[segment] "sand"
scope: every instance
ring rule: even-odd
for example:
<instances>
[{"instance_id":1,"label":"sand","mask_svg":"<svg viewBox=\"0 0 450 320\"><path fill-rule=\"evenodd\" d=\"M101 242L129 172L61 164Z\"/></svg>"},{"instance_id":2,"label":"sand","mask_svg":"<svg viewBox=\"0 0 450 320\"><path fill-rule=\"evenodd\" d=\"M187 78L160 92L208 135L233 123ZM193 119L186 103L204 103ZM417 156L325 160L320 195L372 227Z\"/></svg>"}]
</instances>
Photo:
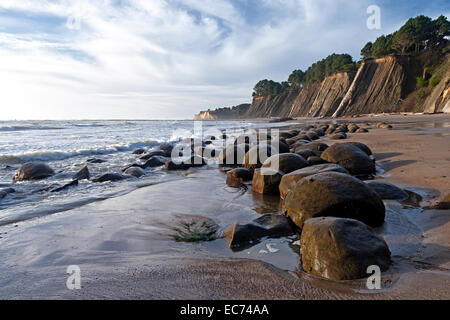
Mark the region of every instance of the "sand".
<instances>
[{"instance_id":1,"label":"sand","mask_svg":"<svg viewBox=\"0 0 450 320\"><path fill-rule=\"evenodd\" d=\"M0 227L0 298L7 299L300 299L450 299L450 210L424 210L420 207L408 206L394 202L386 202L388 213L385 225L377 231L384 236L393 253L393 265L382 277L382 290L366 290L365 280L349 281L331 281L311 276L301 270L298 249L294 239L267 240L280 251L272 254L262 254L266 241L246 250L234 253L228 248L225 239L204 243L181 243L173 241L173 223L178 219L198 215L213 219L222 229L234 221L246 223L264 213L278 212L279 203L276 198L259 196L243 190L228 188L225 184L225 174L216 169L194 169L178 180L139 189L129 194L34 220ZM421 206L429 205L449 192L450 155L450 115L422 115L418 116L390 116L351 119L351 121L386 121L393 124L394 130L372 129L369 133L349 134L349 141L359 141L367 144L373 151L381 170L381 180L394 183L423 197ZM68 265L78 265L81 270L81 290L69 290L66 286Z\"/></svg>"}]
</instances>

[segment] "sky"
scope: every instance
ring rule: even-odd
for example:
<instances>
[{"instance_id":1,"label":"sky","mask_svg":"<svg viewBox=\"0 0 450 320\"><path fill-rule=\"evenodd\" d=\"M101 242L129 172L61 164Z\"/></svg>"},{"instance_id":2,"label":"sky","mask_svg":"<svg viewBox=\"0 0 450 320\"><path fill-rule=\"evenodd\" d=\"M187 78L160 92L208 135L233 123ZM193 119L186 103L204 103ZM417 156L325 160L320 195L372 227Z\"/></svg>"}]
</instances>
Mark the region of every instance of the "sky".
<instances>
[{"instance_id":1,"label":"sky","mask_svg":"<svg viewBox=\"0 0 450 320\"><path fill-rule=\"evenodd\" d=\"M294 69L303 69L332 53L350 53L355 60L360 60L360 50L364 44L399 28L408 18L423 14L435 18L441 14L450 17L449 0L408 1L357 0L93 0L0 0L0 119L190 119L201 110L250 102L253 85L261 79L285 80ZM366 9L373 4L380 8L380 29L369 29L366 22L370 15Z\"/></svg>"}]
</instances>

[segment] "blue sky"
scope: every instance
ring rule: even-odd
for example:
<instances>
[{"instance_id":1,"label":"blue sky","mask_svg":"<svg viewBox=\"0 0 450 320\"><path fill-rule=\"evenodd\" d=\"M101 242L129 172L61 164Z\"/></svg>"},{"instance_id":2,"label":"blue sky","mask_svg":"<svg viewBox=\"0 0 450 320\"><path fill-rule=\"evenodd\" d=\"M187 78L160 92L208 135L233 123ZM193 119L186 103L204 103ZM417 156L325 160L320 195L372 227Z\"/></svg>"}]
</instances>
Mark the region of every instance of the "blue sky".
<instances>
[{"instance_id":1,"label":"blue sky","mask_svg":"<svg viewBox=\"0 0 450 320\"><path fill-rule=\"evenodd\" d=\"M441 14L450 15L449 0L411 1L362 0L358 1L336 0L136 0L0 0L0 85L2 89L2 106L1 119L188 119L201 109L228 106L251 101L252 86L260 79L286 80L291 71L298 68L305 69L314 62L332 53L350 53L357 61L362 45L382 34L390 33L402 25L409 17L424 14L434 18ZM381 7L381 30L370 30L366 27L367 9L371 4Z\"/></svg>"}]
</instances>

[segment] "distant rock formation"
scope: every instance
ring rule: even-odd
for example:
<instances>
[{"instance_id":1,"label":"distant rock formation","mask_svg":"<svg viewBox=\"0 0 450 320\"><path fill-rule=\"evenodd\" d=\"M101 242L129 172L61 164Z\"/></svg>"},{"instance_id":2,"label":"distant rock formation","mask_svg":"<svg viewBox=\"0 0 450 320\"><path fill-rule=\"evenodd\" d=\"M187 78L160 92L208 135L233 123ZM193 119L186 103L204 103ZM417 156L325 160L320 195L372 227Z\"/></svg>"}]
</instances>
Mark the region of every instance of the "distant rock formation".
<instances>
[{"instance_id":1,"label":"distant rock formation","mask_svg":"<svg viewBox=\"0 0 450 320\"><path fill-rule=\"evenodd\" d=\"M194 120L229 120L242 119L248 110L251 104L242 104L240 105L229 108L223 108L212 110L202 111L194 116Z\"/></svg>"}]
</instances>

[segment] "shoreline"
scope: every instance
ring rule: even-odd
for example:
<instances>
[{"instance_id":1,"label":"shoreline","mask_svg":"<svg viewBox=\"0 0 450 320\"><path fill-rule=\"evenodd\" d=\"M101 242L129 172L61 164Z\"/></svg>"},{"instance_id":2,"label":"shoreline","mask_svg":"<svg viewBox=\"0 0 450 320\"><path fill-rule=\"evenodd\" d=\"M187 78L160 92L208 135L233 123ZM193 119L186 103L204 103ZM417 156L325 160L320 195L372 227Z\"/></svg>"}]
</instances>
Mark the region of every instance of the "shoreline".
<instances>
[{"instance_id":1,"label":"shoreline","mask_svg":"<svg viewBox=\"0 0 450 320\"><path fill-rule=\"evenodd\" d=\"M384 289L376 293L364 291L363 280L341 282L319 279L294 268L287 271L271 262L270 257L263 261L243 252L238 256L226 251L225 238L204 244L175 243L166 231L176 215L200 214L215 219L222 228L233 219L242 223L260 211L269 213L278 209L248 192L243 194L226 190L224 174L215 169L199 169L186 174L184 179L141 188L122 196L90 204L64 212L0 229L2 246L0 250L4 258L1 262L0 285L3 289L0 298L74 298L103 299L126 298L149 299L404 299L447 299L450 295L450 265L449 244L450 224L448 210L420 210L412 214L410 228L419 228L403 239L415 252L411 261L399 259L382 277ZM421 193L424 206L443 196L450 190L450 182L445 172L450 172L449 143L450 115L418 115L376 117L376 120L393 123L393 130L373 129L368 133L352 134L345 140L323 140L327 143L357 141L367 144L372 150L378 162L385 171L381 179ZM65 269L69 264L80 264L82 272L82 290L69 291L65 286L66 276ZM335 120L357 122L375 120L370 117ZM295 267L294 254L283 252L289 263ZM420 125L437 121L446 125L435 128ZM287 250L289 244L275 241L280 249ZM322 122L330 119L309 119L304 122ZM388 208L402 212L400 206L393 204Z\"/></svg>"}]
</instances>

